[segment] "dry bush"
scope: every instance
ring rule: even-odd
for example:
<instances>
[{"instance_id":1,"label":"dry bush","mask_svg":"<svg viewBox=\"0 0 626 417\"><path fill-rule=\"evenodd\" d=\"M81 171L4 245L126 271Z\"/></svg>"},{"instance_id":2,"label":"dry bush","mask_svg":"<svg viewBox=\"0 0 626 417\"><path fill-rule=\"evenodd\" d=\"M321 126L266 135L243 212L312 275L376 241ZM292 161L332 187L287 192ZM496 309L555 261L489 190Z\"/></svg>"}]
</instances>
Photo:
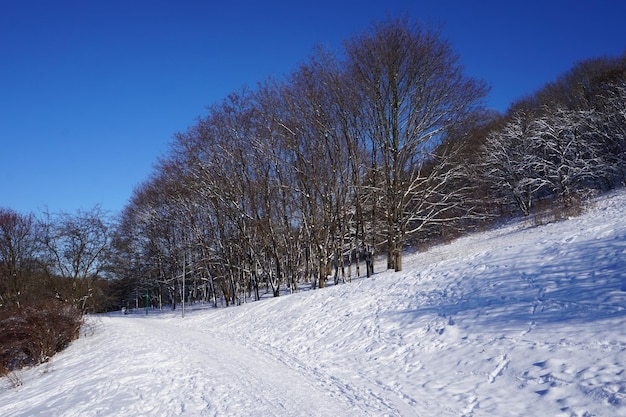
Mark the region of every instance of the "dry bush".
<instances>
[{"instance_id":1,"label":"dry bush","mask_svg":"<svg viewBox=\"0 0 626 417\"><path fill-rule=\"evenodd\" d=\"M27 366L36 365L47 361L56 353L62 350L78 337L82 321L82 313L73 306L57 302L48 302L11 309L0 312L0 376L6 375L15 370Z\"/></svg>"},{"instance_id":2,"label":"dry bush","mask_svg":"<svg viewBox=\"0 0 626 417\"><path fill-rule=\"evenodd\" d=\"M538 226L547 224L578 216L582 214L584 210L584 202L587 200L576 197L570 197L567 202L559 201L550 201L548 200L537 203L535 207L535 212L533 218L534 225Z\"/></svg>"}]
</instances>

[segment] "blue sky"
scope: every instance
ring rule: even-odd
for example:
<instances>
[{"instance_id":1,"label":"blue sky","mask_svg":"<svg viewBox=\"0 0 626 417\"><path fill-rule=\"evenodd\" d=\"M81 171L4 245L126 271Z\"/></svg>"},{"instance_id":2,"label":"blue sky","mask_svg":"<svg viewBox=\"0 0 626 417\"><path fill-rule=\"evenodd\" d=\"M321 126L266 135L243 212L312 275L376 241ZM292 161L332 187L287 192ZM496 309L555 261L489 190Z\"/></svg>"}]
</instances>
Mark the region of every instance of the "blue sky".
<instances>
[{"instance_id":1,"label":"blue sky","mask_svg":"<svg viewBox=\"0 0 626 417\"><path fill-rule=\"evenodd\" d=\"M369 23L405 13L428 24L439 24L470 75L487 81L493 87L487 105L503 112L511 102L533 92L572 67L578 61L592 57L621 55L626 49L626 4L622 1L441 1L396 0L378 1L260 1L234 0L221 2L181 0L124 1L114 0L0 0L0 205L25 213L72 211L99 206L115 213L124 207L136 186L148 178L158 157L165 154L173 134L185 130L205 114L205 108L245 85L254 87L259 80L286 75L309 56L317 44L339 51L343 40L368 29Z\"/></svg>"}]
</instances>

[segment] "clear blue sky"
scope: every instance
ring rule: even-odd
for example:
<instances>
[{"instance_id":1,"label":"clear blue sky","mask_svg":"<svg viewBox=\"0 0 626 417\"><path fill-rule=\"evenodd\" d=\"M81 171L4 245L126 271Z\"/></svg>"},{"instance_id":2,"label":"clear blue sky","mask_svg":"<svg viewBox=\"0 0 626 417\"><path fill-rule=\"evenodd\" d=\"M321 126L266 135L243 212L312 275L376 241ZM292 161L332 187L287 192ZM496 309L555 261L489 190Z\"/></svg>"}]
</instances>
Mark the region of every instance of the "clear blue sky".
<instances>
[{"instance_id":1,"label":"clear blue sky","mask_svg":"<svg viewBox=\"0 0 626 417\"><path fill-rule=\"evenodd\" d=\"M122 0L0 0L0 205L25 213L47 209L52 212L88 209L97 204L115 213L123 208L137 185L147 179L157 158L165 153L173 134L185 130L205 113L205 107L222 100L227 94L245 85L254 87L258 81L287 74L310 55L316 44L339 50L344 39L367 29L371 22L407 12L410 18L443 25L443 33L461 57L469 75L483 79L493 86L487 105L503 112L513 100L532 93L584 58L621 55L626 49L626 1L477 1L361 0L260 1Z\"/></svg>"}]
</instances>

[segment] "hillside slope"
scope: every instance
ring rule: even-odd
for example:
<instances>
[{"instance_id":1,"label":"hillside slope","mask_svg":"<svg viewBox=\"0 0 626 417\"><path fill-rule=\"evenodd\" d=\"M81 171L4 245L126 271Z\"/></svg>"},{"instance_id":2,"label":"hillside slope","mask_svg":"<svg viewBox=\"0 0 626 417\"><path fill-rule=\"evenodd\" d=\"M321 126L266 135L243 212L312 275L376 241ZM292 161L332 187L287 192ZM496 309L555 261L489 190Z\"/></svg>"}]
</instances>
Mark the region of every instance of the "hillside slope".
<instances>
[{"instance_id":1,"label":"hillside slope","mask_svg":"<svg viewBox=\"0 0 626 417\"><path fill-rule=\"evenodd\" d=\"M7 379L0 383L0 416L243 416L385 416L626 416L626 193L620 192L598 200L582 217L535 228L518 222L489 232L472 235L423 253L408 255L403 273L384 272L346 284L225 309L192 308L182 320L179 311L148 315L110 315L90 318L90 332L44 366L23 371L18 375L24 384L14 389Z\"/></svg>"}]
</instances>

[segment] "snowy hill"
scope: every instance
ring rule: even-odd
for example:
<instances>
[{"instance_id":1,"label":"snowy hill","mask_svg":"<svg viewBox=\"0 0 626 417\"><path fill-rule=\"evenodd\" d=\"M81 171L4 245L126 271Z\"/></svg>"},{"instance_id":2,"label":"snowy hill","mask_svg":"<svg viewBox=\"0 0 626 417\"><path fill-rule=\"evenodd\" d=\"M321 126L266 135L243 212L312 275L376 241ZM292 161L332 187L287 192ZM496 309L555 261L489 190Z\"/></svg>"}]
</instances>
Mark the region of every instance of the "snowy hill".
<instances>
[{"instance_id":1,"label":"snowy hill","mask_svg":"<svg viewBox=\"0 0 626 417\"><path fill-rule=\"evenodd\" d=\"M595 202L587 213L578 218L538 227L516 223L493 231L472 235L423 253L406 256L405 273L384 272L343 285L252 303L234 308L189 310L183 320L178 311L148 315L110 315L90 318L87 334L45 365L18 373L23 384L15 389L6 379L0 382L0 416L523 416L626 416L626 193L620 192Z\"/></svg>"}]
</instances>

